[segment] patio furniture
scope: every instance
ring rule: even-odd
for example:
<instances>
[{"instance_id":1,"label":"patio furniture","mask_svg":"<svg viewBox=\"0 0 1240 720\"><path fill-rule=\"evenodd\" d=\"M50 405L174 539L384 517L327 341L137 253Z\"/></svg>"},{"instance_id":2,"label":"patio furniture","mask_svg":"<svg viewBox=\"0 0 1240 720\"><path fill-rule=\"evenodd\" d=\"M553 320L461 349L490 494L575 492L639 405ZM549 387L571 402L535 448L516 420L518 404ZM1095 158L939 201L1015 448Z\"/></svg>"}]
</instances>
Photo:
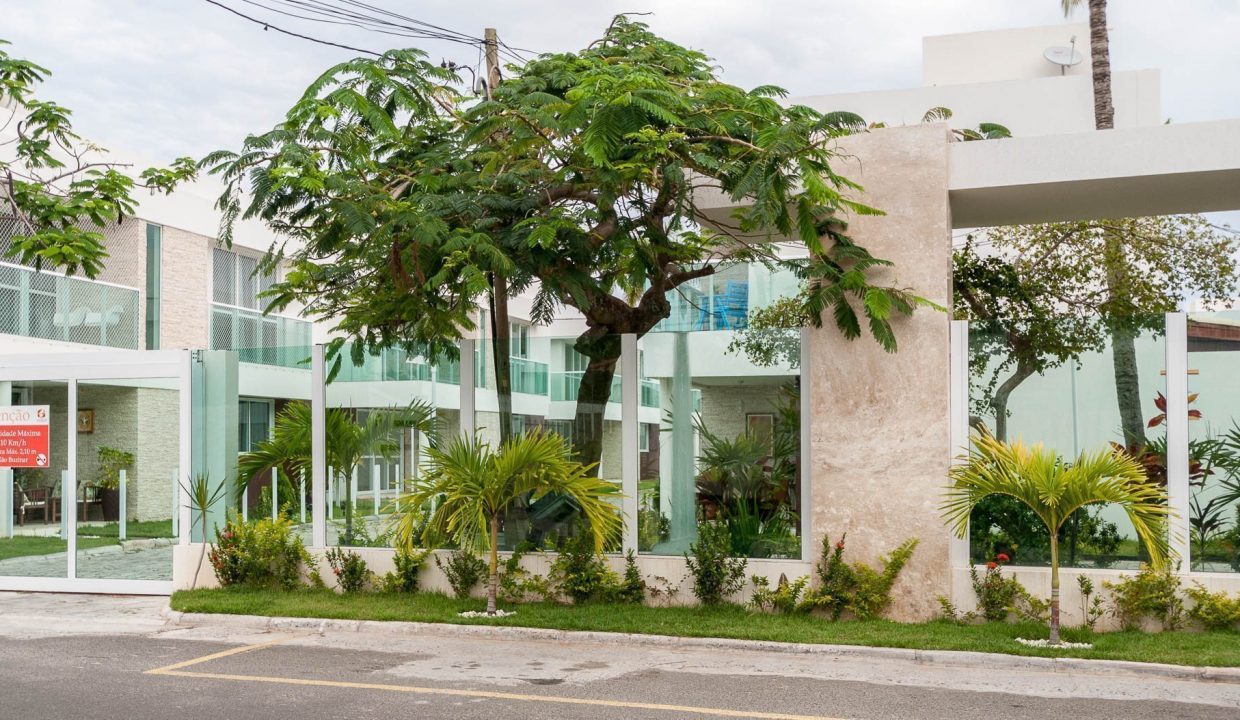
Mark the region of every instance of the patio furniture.
<instances>
[{"instance_id":1,"label":"patio furniture","mask_svg":"<svg viewBox=\"0 0 1240 720\"><path fill-rule=\"evenodd\" d=\"M92 484L84 484L79 489L77 522L82 522L90 519L89 512L92 507L99 507L99 518L103 519L103 510L102 501L98 487ZM60 495L56 494L50 498L51 514L50 522L58 522L61 517L62 504Z\"/></svg>"},{"instance_id":2,"label":"patio furniture","mask_svg":"<svg viewBox=\"0 0 1240 720\"><path fill-rule=\"evenodd\" d=\"M50 522L51 505L50 492L48 488L38 488L24 489L20 486L14 485L14 510L17 516L18 524L24 526L26 522L27 513L33 514L41 510L44 524Z\"/></svg>"}]
</instances>

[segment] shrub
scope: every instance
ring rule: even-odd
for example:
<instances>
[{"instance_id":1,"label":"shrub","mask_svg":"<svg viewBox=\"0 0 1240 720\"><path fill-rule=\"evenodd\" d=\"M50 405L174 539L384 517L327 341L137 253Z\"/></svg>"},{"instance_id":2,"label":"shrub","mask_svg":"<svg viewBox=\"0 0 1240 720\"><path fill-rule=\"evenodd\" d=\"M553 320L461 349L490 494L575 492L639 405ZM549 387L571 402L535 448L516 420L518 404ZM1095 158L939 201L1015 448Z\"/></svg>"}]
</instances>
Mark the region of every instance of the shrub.
<instances>
[{"instance_id":1,"label":"shrub","mask_svg":"<svg viewBox=\"0 0 1240 720\"><path fill-rule=\"evenodd\" d=\"M610 568L603 557L596 551L593 536L582 531L577 536L560 541L558 549L559 554L550 569L550 583L554 593L570 598L575 603L616 599L620 589L620 578Z\"/></svg>"},{"instance_id":2,"label":"shrub","mask_svg":"<svg viewBox=\"0 0 1240 720\"><path fill-rule=\"evenodd\" d=\"M1002 573L1002 567L1009 559L1006 554L1001 553L988 563L985 573L979 576L975 565L970 568L971 581L977 602L977 614L987 621L1006 621L1010 616L1015 615L1023 619L1044 622L1048 619L1049 603L1031 595L1023 585L1014 577L1005 577Z\"/></svg>"},{"instance_id":3,"label":"shrub","mask_svg":"<svg viewBox=\"0 0 1240 720\"><path fill-rule=\"evenodd\" d=\"M1078 575L1077 580L1082 596L1082 605L1085 625L1092 630L1104 613L1102 597L1095 595L1095 587L1092 581L1086 575Z\"/></svg>"},{"instance_id":4,"label":"shrub","mask_svg":"<svg viewBox=\"0 0 1240 720\"><path fill-rule=\"evenodd\" d=\"M262 518L247 522L242 522L238 516L232 516L222 529L217 529L215 546L211 549L209 557L219 583L223 586L239 585L291 589L300 584L302 564L311 565L311 559L298 536L294 534L290 523L283 519L274 521L269 518Z\"/></svg>"},{"instance_id":5,"label":"shrub","mask_svg":"<svg viewBox=\"0 0 1240 720\"><path fill-rule=\"evenodd\" d=\"M834 545L824 536L823 548L817 568L819 587L805 598L803 602L815 608L822 608L829 611L833 620L838 620L846 610L860 619L874 619L881 616L890 603L892 586L919 543L915 538L906 540L888 555L880 558L883 568L881 572L862 562L847 564L843 558L846 536L842 536Z\"/></svg>"},{"instance_id":6,"label":"shrub","mask_svg":"<svg viewBox=\"0 0 1240 720\"><path fill-rule=\"evenodd\" d=\"M750 603L759 610L787 614L798 612L807 612L814 607L812 591L808 591L810 576L802 576L791 582L782 573L775 588L770 588L768 578L761 576L754 576L750 579L755 588Z\"/></svg>"},{"instance_id":7,"label":"shrub","mask_svg":"<svg viewBox=\"0 0 1240 720\"><path fill-rule=\"evenodd\" d=\"M555 600L556 593L552 583L542 576L529 571L520 564L522 559L529 551L538 549L535 544L528 540L522 542L516 547L499 572L498 583L498 596L505 601L514 603L536 600L551 601Z\"/></svg>"},{"instance_id":8,"label":"shrub","mask_svg":"<svg viewBox=\"0 0 1240 720\"><path fill-rule=\"evenodd\" d=\"M1183 616L1183 605L1179 595L1180 581L1170 570L1158 571L1147 565L1143 565L1137 575L1130 577L1125 576L1113 583L1103 585L1112 592L1113 613L1124 629L1133 629L1139 627L1141 620L1147 617L1158 619L1164 629L1175 629L1181 624Z\"/></svg>"},{"instance_id":9,"label":"shrub","mask_svg":"<svg viewBox=\"0 0 1240 720\"><path fill-rule=\"evenodd\" d=\"M356 552L336 547L328 550L326 558L341 589L347 593L357 592L364 589L372 574L363 558Z\"/></svg>"},{"instance_id":10,"label":"shrub","mask_svg":"<svg viewBox=\"0 0 1240 720\"><path fill-rule=\"evenodd\" d=\"M743 558L730 558L731 537L728 525L721 521L703 521L698 524L698 540L691 544L689 551L685 556L689 571L693 578L693 589L700 602L706 605L720 604L728 597L740 590L743 585L747 561Z\"/></svg>"},{"instance_id":11,"label":"shrub","mask_svg":"<svg viewBox=\"0 0 1240 720\"><path fill-rule=\"evenodd\" d=\"M452 552L446 562L442 561L441 556L435 555L435 563L445 574L456 598L465 599L469 597L472 590L487 573L487 566L483 560L467 550L457 550Z\"/></svg>"},{"instance_id":12,"label":"shrub","mask_svg":"<svg viewBox=\"0 0 1240 720\"><path fill-rule=\"evenodd\" d=\"M1240 595L1232 598L1225 592L1210 592L1198 583L1194 583L1194 587L1187 589L1186 594L1194 603L1187 611L1188 616L1208 630L1233 630L1240 622Z\"/></svg>"},{"instance_id":13,"label":"shrub","mask_svg":"<svg viewBox=\"0 0 1240 720\"><path fill-rule=\"evenodd\" d=\"M419 573L424 566L427 552L423 551L419 552L402 549L397 549L394 556L394 562L395 570L384 575L382 583L383 589L387 592L411 594L417 592L418 588Z\"/></svg>"},{"instance_id":14,"label":"shrub","mask_svg":"<svg viewBox=\"0 0 1240 720\"><path fill-rule=\"evenodd\" d=\"M642 604L645 599L647 586L637 565L635 552L631 548L626 555L624 575L615 597L619 602L629 604Z\"/></svg>"}]
</instances>

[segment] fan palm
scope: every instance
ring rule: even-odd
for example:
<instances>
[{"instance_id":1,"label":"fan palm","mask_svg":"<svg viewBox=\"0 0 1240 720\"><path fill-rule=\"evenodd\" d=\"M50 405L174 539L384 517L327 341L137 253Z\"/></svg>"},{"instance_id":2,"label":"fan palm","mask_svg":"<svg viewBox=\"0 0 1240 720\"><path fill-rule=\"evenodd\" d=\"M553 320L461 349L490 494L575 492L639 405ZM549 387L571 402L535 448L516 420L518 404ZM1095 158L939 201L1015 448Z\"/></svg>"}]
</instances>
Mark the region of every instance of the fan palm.
<instances>
[{"instance_id":1,"label":"fan palm","mask_svg":"<svg viewBox=\"0 0 1240 720\"><path fill-rule=\"evenodd\" d=\"M550 493L567 497L579 507L598 550L621 529L621 518L616 502L620 489L613 483L592 476L593 466L573 461L571 445L561 436L538 429L502 443L496 451L487 443L460 437L428 451L427 470L410 491L400 497L400 510L393 521L397 548L411 549L417 539L431 548L446 538L455 541L460 547L489 552L488 615L496 612L498 581L498 537L500 520L511 505L525 498L535 501ZM425 508L431 508L429 517L425 517Z\"/></svg>"},{"instance_id":2,"label":"fan palm","mask_svg":"<svg viewBox=\"0 0 1240 720\"><path fill-rule=\"evenodd\" d=\"M329 408L325 419L327 468L333 476L351 477L354 470L367 455L391 460L399 451L399 432L403 429L414 428L433 437L435 409L427 403L416 401L406 407L370 411L360 423L354 410L345 408ZM255 477L276 468L288 473L308 473L311 466L312 411L309 404L302 402L288 404L278 415L270 438L255 444L252 450L238 456L236 492L241 493ZM345 519L344 544L351 544L354 536L351 483L345 483L346 491L344 507Z\"/></svg>"},{"instance_id":3,"label":"fan palm","mask_svg":"<svg viewBox=\"0 0 1240 720\"><path fill-rule=\"evenodd\" d=\"M1150 557L1151 565L1160 569L1165 566L1169 555L1168 528L1169 509L1165 492L1158 484L1148 482L1141 465L1125 453L1111 449L1082 453L1071 465L1040 444L1005 443L984 432L972 437L972 447L963 464L949 470L950 483L942 510L945 519L959 539L967 536L970 514L983 499L992 495L1007 495L1027 505L1046 526L1050 537L1051 592L1050 643L1059 644L1060 596L1058 534L1074 511L1093 504L1114 503L1125 512Z\"/></svg>"}]
</instances>

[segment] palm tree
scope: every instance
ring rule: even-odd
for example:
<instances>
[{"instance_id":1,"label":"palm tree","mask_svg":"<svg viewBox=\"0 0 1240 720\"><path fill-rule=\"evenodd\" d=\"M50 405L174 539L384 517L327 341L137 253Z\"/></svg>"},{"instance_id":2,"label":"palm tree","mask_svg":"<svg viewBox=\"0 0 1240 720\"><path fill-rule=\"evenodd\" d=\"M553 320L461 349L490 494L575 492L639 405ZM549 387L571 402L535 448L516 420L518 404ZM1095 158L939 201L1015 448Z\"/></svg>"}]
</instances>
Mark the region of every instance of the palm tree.
<instances>
[{"instance_id":1,"label":"palm tree","mask_svg":"<svg viewBox=\"0 0 1240 720\"><path fill-rule=\"evenodd\" d=\"M1109 56L1109 41L1106 23L1107 0L1061 0L1064 17L1069 17L1076 8L1083 5L1087 6L1089 12L1090 46L1094 93L1094 109L1096 129L1109 129L1114 127L1114 110L1112 102L1111 75Z\"/></svg>"},{"instance_id":2,"label":"palm tree","mask_svg":"<svg viewBox=\"0 0 1240 720\"><path fill-rule=\"evenodd\" d=\"M367 455L391 460L399 451L399 432L403 429L414 428L433 437L435 409L427 403L415 401L407 407L370 411L361 423L356 420L356 411L345 408L329 408L325 419L327 468L335 476L351 477L354 470ZM255 477L276 468L288 474L309 473L311 465L311 408L308 403L296 402L287 405L277 417L271 437L254 445L251 451L239 455L237 469L237 492L241 494ZM344 545L352 544L354 537L354 526L352 504L352 483L346 482Z\"/></svg>"},{"instance_id":3,"label":"palm tree","mask_svg":"<svg viewBox=\"0 0 1240 720\"><path fill-rule=\"evenodd\" d=\"M1150 564L1159 570L1164 567L1169 556L1168 527L1169 510L1165 491L1157 484L1149 482L1142 466L1122 451L1111 449L1083 453L1071 464L1065 463L1060 456L1038 444L1029 447L1020 442L1006 443L983 432L973 436L967 463L955 466L949 471L950 483L942 510L945 519L958 538L967 537L970 513L985 498L992 495L1007 495L1027 505L1045 525L1050 536L1051 593L1050 643L1059 644L1060 594L1058 536L1064 524L1077 509L1100 503L1114 503L1124 510L1150 557Z\"/></svg>"},{"instance_id":4,"label":"palm tree","mask_svg":"<svg viewBox=\"0 0 1240 720\"><path fill-rule=\"evenodd\" d=\"M598 550L621 529L621 518L616 502L621 492L615 484L593 476L593 466L574 461L571 445L558 434L535 430L502 443L497 451L483 441L459 437L442 447L432 447L428 452L428 469L409 492L400 497L400 511L393 521L396 547L411 550L418 539L431 548L446 538L456 542L460 547L489 552L488 614L496 614L498 583L498 537L500 521L508 509L520 500L536 501L547 494L560 494L578 505ZM432 508L427 518L425 508Z\"/></svg>"}]
</instances>

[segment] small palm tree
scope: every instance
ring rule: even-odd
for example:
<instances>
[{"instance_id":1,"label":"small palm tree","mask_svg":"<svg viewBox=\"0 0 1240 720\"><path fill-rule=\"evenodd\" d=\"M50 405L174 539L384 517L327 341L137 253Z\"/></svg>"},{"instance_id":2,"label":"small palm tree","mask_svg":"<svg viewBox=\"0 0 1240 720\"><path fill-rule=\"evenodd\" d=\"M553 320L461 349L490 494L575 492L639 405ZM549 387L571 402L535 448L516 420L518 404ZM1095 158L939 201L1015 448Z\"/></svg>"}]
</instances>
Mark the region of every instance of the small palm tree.
<instances>
[{"instance_id":1,"label":"small palm tree","mask_svg":"<svg viewBox=\"0 0 1240 720\"><path fill-rule=\"evenodd\" d=\"M325 421L327 467L334 475L349 477L367 455L390 459L399 452L399 431L413 427L433 437L435 409L427 403L416 401L407 407L370 411L362 422L357 422L355 411L345 408L328 408ZM311 409L309 403L295 402L286 406L277 417L271 437L255 444L251 451L241 454L238 459L236 492L240 495L254 478L274 468L279 468L287 473L309 472L311 467ZM352 483L346 483L344 544L352 544L354 533L352 502Z\"/></svg>"},{"instance_id":2,"label":"small palm tree","mask_svg":"<svg viewBox=\"0 0 1240 720\"><path fill-rule=\"evenodd\" d=\"M1169 556L1168 527L1169 510L1165 491L1157 484L1149 482L1141 465L1125 453L1111 449L1083 453L1071 465L1040 444L1006 443L984 432L974 436L967 462L949 470L950 483L942 510L945 519L959 539L967 536L970 513L983 499L992 495L1007 495L1027 505L1044 523L1049 532L1052 576L1050 630L1050 643L1059 644L1060 594L1058 536L1063 525L1076 509L1099 503L1114 503L1124 510L1149 555L1152 567L1162 569Z\"/></svg>"},{"instance_id":3,"label":"small palm tree","mask_svg":"<svg viewBox=\"0 0 1240 720\"><path fill-rule=\"evenodd\" d=\"M557 434L536 430L502 443L497 451L478 439L457 438L443 446L428 450L428 470L400 500L400 513L393 519L396 547L411 550L418 539L431 548L444 539L452 539L459 547L489 552L488 614L495 614L498 588L498 539L500 520L511 506L527 497L531 502L551 493L565 496L579 507L598 550L620 530L621 518L615 499L619 497L619 488L613 483L592 476L593 465L583 465L573 459L570 443ZM427 518L424 508L432 508Z\"/></svg>"}]
</instances>

